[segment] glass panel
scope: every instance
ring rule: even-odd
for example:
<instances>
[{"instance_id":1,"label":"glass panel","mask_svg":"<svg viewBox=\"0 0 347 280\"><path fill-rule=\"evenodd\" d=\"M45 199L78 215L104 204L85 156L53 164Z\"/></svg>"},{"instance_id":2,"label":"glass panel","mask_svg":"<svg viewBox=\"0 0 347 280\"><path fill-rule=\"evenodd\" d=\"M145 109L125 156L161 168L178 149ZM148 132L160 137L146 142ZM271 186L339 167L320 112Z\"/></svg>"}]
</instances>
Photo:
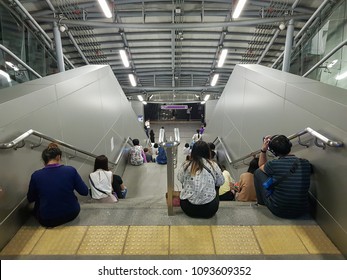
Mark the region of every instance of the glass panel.
<instances>
[{"instance_id":1,"label":"glass panel","mask_svg":"<svg viewBox=\"0 0 347 280\"><path fill-rule=\"evenodd\" d=\"M4 7L0 5L0 43L40 75L44 77L51 74L57 73L58 69L56 61L50 51L48 51L32 32L27 29L19 20L14 18ZM38 78L12 57L4 51L0 51L0 71L0 88L2 88L25 82L31 80Z\"/></svg>"},{"instance_id":2,"label":"glass panel","mask_svg":"<svg viewBox=\"0 0 347 280\"><path fill-rule=\"evenodd\" d=\"M326 22L312 38L311 40L302 47L300 53L296 54L291 66L290 72L298 75L302 75L312 68L317 63L340 43L347 39L347 34L343 31L347 28L346 19L346 3L342 3L332 14L327 20ZM334 54L326 61L306 77L331 85L343 88L347 88L347 75L346 78L339 76L347 71L347 47L344 46Z\"/></svg>"}]
</instances>

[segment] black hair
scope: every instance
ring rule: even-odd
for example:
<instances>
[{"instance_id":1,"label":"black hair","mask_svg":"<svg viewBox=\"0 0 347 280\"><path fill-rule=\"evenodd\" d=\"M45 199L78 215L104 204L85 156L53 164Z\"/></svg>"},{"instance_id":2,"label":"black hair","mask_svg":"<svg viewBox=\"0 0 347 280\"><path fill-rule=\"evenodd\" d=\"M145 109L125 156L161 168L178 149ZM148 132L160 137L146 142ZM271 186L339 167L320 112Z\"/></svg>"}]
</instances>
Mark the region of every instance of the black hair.
<instances>
[{"instance_id":1,"label":"black hair","mask_svg":"<svg viewBox=\"0 0 347 280\"><path fill-rule=\"evenodd\" d=\"M208 144L211 150L214 150L215 148L215 144L211 142L209 143Z\"/></svg>"},{"instance_id":2,"label":"black hair","mask_svg":"<svg viewBox=\"0 0 347 280\"><path fill-rule=\"evenodd\" d=\"M276 156L284 156L290 153L292 145L292 144L288 138L284 135L275 135L271 137L269 144L269 150Z\"/></svg>"},{"instance_id":3,"label":"black hair","mask_svg":"<svg viewBox=\"0 0 347 280\"><path fill-rule=\"evenodd\" d=\"M185 169L186 171L188 167L191 163L191 175L195 175L197 171L201 171L204 167L203 158L208 161L211 166L212 166L212 164L210 160L210 150L209 146L206 142L202 141L197 141L193 146L192 148L191 155L189 159L189 163L186 165Z\"/></svg>"},{"instance_id":4,"label":"black hair","mask_svg":"<svg viewBox=\"0 0 347 280\"><path fill-rule=\"evenodd\" d=\"M134 146L139 145L139 140L137 139L133 139L132 142Z\"/></svg>"},{"instance_id":5,"label":"black hair","mask_svg":"<svg viewBox=\"0 0 347 280\"><path fill-rule=\"evenodd\" d=\"M154 148L158 148L159 146L156 142L153 146Z\"/></svg>"},{"instance_id":6,"label":"black hair","mask_svg":"<svg viewBox=\"0 0 347 280\"><path fill-rule=\"evenodd\" d=\"M99 155L101 156L97 156L94 163L94 171L96 171L98 169L102 169L108 171L108 158L104 155Z\"/></svg>"},{"instance_id":7,"label":"black hair","mask_svg":"<svg viewBox=\"0 0 347 280\"><path fill-rule=\"evenodd\" d=\"M44 149L41 156L43 161L46 166L47 164L50 160L54 159L58 156L62 157L62 152L58 146L58 145L59 144L51 142L46 149Z\"/></svg>"},{"instance_id":8,"label":"black hair","mask_svg":"<svg viewBox=\"0 0 347 280\"><path fill-rule=\"evenodd\" d=\"M253 158L249 164L249 167L247 171L248 172L253 174L255 171L256 170L257 170L259 166L258 167L259 158L255 157L257 158Z\"/></svg>"},{"instance_id":9,"label":"black hair","mask_svg":"<svg viewBox=\"0 0 347 280\"><path fill-rule=\"evenodd\" d=\"M189 143L186 143L185 146L187 148L190 146Z\"/></svg>"}]
</instances>

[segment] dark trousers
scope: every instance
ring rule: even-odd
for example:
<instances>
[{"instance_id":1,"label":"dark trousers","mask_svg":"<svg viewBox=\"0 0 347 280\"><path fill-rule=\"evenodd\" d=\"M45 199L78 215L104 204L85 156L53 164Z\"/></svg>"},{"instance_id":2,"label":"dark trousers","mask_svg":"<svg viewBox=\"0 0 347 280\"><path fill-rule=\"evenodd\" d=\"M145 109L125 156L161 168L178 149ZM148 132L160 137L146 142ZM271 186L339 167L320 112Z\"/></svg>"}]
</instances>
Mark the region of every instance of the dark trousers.
<instances>
[{"instance_id":1,"label":"dark trousers","mask_svg":"<svg viewBox=\"0 0 347 280\"><path fill-rule=\"evenodd\" d=\"M261 205L266 205L265 201L266 202L268 200L266 196L266 191L264 187L263 188L263 183L267 180L269 176L262 171L261 169L257 169L254 173L254 182L256 193L257 199L257 203Z\"/></svg>"},{"instance_id":2,"label":"dark trousers","mask_svg":"<svg viewBox=\"0 0 347 280\"><path fill-rule=\"evenodd\" d=\"M284 209L278 209L274 204L270 196L267 195L267 190L263 187L263 183L267 180L269 176L259 169L257 169L254 173L254 182L258 204L262 205L266 205L269 210L275 215L282 218L295 218L303 214L301 213L293 213L289 212Z\"/></svg>"},{"instance_id":3,"label":"dark trousers","mask_svg":"<svg viewBox=\"0 0 347 280\"><path fill-rule=\"evenodd\" d=\"M180 200L180 204L181 208L184 212L187 215L194 218L209 218L213 217L218 210L219 208L219 198L218 193L215 198L210 202L206 204L199 205L195 205L191 203L186 199L187 200Z\"/></svg>"},{"instance_id":4,"label":"dark trousers","mask_svg":"<svg viewBox=\"0 0 347 280\"><path fill-rule=\"evenodd\" d=\"M121 191L122 191L121 186L123 183L122 178L120 176L113 174L113 178L112 187L114 192L116 193L118 198L124 198L123 195Z\"/></svg>"},{"instance_id":5,"label":"dark trousers","mask_svg":"<svg viewBox=\"0 0 347 280\"><path fill-rule=\"evenodd\" d=\"M222 201L230 201L234 200L234 194L230 191L229 191L225 193L224 194L219 196L219 200Z\"/></svg>"},{"instance_id":6,"label":"dark trousers","mask_svg":"<svg viewBox=\"0 0 347 280\"><path fill-rule=\"evenodd\" d=\"M78 209L78 211L68 214L64 216L53 219L43 219L38 215L40 214L36 213L36 216L40 224L45 227L55 227L69 222L73 220L79 215L80 209Z\"/></svg>"}]
</instances>

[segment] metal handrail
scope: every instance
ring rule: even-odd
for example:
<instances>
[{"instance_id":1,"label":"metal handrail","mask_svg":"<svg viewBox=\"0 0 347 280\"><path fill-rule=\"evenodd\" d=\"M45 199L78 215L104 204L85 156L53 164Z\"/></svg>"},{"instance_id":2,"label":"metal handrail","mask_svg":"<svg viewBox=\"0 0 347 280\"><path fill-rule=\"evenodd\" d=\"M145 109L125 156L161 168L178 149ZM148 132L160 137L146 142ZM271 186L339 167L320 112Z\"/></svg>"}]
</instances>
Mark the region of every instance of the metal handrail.
<instances>
[{"instance_id":1,"label":"metal handrail","mask_svg":"<svg viewBox=\"0 0 347 280\"><path fill-rule=\"evenodd\" d=\"M301 136L308 133L315 137L316 139L315 144L320 147L323 148L327 145L331 147L343 147L344 145L343 141L338 141L332 140L321 134L309 127L308 127L303 130L289 136L288 137L289 140L300 137ZM236 160L232 161L228 158L230 165L231 163L234 167L236 165L235 164L244 160L250 157L254 157L255 156L261 152L261 149L257 150L244 156ZM318 139L323 143L318 143L317 139ZM224 148L226 151L225 147Z\"/></svg>"},{"instance_id":2,"label":"metal handrail","mask_svg":"<svg viewBox=\"0 0 347 280\"><path fill-rule=\"evenodd\" d=\"M309 70L302 76L305 77L307 76L316 69L323 63L328 59L340 49L344 46L347 45L347 40L346 40L342 42L334 48L327 54L318 62Z\"/></svg>"},{"instance_id":3,"label":"metal handrail","mask_svg":"<svg viewBox=\"0 0 347 280\"><path fill-rule=\"evenodd\" d=\"M216 138L213 142L213 143L218 142L221 144L224 151L226 157L229 163L231 163L231 158L228 152L228 151L225 146L221 138L220 137L216 137Z\"/></svg>"},{"instance_id":4,"label":"metal handrail","mask_svg":"<svg viewBox=\"0 0 347 280\"><path fill-rule=\"evenodd\" d=\"M29 130L13 140L7 143L0 143L0 149L8 149L12 148L16 149L20 143L23 143L21 147L25 145L24 140L27 138L32 135L40 138L40 143L37 145L31 145L32 149L39 146L42 142L42 138L49 141L54 142L60 145L85 155L95 158L98 156L94 154L78 148L74 146L57 139L48 136L44 134L34 130L31 129ZM126 144L130 143L131 138L129 137L128 137L123 145L115 162L109 161L108 162L108 163L113 165L117 165L121 157L122 153L123 150Z\"/></svg>"},{"instance_id":5,"label":"metal handrail","mask_svg":"<svg viewBox=\"0 0 347 280\"><path fill-rule=\"evenodd\" d=\"M171 135L168 142L165 135L165 131L162 127L159 131L159 145L167 150L167 199L168 215L171 216L173 215L173 205L172 201L174 188L174 168L176 167L177 163L177 148L180 143L180 137L179 130L178 128L174 128L174 138L173 141Z\"/></svg>"},{"instance_id":6,"label":"metal handrail","mask_svg":"<svg viewBox=\"0 0 347 280\"><path fill-rule=\"evenodd\" d=\"M1 44L0 45L0 49L7 53L9 55L19 63L24 66L24 67L38 78L42 78L43 77L39 74L29 66L13 53L11 51Z\"/></svg>"}]
</instances>

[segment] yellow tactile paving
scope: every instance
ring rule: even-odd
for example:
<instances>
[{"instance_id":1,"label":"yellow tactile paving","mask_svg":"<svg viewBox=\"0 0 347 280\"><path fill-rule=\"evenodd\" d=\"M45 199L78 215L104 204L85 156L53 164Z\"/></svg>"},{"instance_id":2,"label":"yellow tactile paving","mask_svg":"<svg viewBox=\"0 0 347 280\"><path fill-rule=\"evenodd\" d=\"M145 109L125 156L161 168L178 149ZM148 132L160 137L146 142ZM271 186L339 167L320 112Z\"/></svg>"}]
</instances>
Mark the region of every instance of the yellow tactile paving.
<instances>
[{"instance_id":1,"label":"yellow tactile paving","mask_svg":"<svg viewBox=\"0 0 347 280\"><path fill-rule=\"evenodd\" d=\"M72 226L68 227L62 226L55 228L46 230L34 248L31 254L36 255L75 255L85 234L87 227L85 226Z\"/></svg>"},{"instance_id":2,"label":"yellow tactile paving","mask_svg":"<svg viewBox=\"0 0 347 280\"><path fill-rule=\"evenodd\" d=\"M170 255L208 255L215 254L212 235L210 226L170 226Z\"/></svg>"},{"instance_id":3,"label":"yellow tactile paving","mask_svg":"<svg viewBox=\"0 0 347 280\"><path fill-rule=\"evenodd\" d=\"M217 255L255 255L262 254L254 234L250 226L211 226L213 238Z\"/></svg>"},{"instance_id":4,"label":"yellow tactile paving","mask_svg":"<svg viewBox=\"0 0 347 280\"><path fill-rule=\"evenodd\" d=\"M122 253L128 229L128 226L90 226L87 231L83 239L77 252L77 255L121 255Z\"/></svg>"},{"instance_id":5,"label":"yellow tactile paving","mask_svg":"<svg viewBox=\"0 0 347 280\"><path fill-rule=\"evenodd\" d=\"M41 227L35 227L23 226L16 234L1 252L1 255L29 255L35 245L41 237L43 234L45 230L45 228Z\"/></svg>"},{"instance_id":6,"label":"yellow tactile paving","mask_svg":"<svg viewBox=\"0 0 347 280\"><path fill-rule=\"evenodd\" d=\"M311 254L341 254L339 251L329 239L323 231L319 226L295 226L294 228L298 235L309 252Z\"/></svg>"},{"instance_id":7,"label":"yellow tactile paving","mask_svg":"<svg viewBox=\"0 0 347 280\"><path fill-rule=\"evenodd\" d=\"M260 246L262 250L264 255L288 255L292 254L296 255L303 254L309 254L307 250L296 233L293 226L252 226L253 229Z\"/></svg>"},{"instance_id":8,"label":"yellow tactile paving","mask_svg":"<svg viewBox=\"0 0 347 280\"><path fill-rule=\"evenodd\" d=\"M128 232L127 236L123 254L126 255L168 255L169 233L169 226L130 226Z\"/></svg>"},{"instance_id":9,"label":"yellow tactile paving","mask_svg":"<svg viewBox=\"0 0 347 280\"><path fill-rule=\"evenodd\" d=\"M71 256L78 255L82 256L105 255L140 255L145 256L160 255L278 255L341 254L325 234L319 226L308 225L300 226L287 226L128 226L71 226L64 226L51 229L46 229L42 227L35 227L23 226L13 238L1 252L1 256L26 255L62 255Z\"/></svg>"}]
</instances>

